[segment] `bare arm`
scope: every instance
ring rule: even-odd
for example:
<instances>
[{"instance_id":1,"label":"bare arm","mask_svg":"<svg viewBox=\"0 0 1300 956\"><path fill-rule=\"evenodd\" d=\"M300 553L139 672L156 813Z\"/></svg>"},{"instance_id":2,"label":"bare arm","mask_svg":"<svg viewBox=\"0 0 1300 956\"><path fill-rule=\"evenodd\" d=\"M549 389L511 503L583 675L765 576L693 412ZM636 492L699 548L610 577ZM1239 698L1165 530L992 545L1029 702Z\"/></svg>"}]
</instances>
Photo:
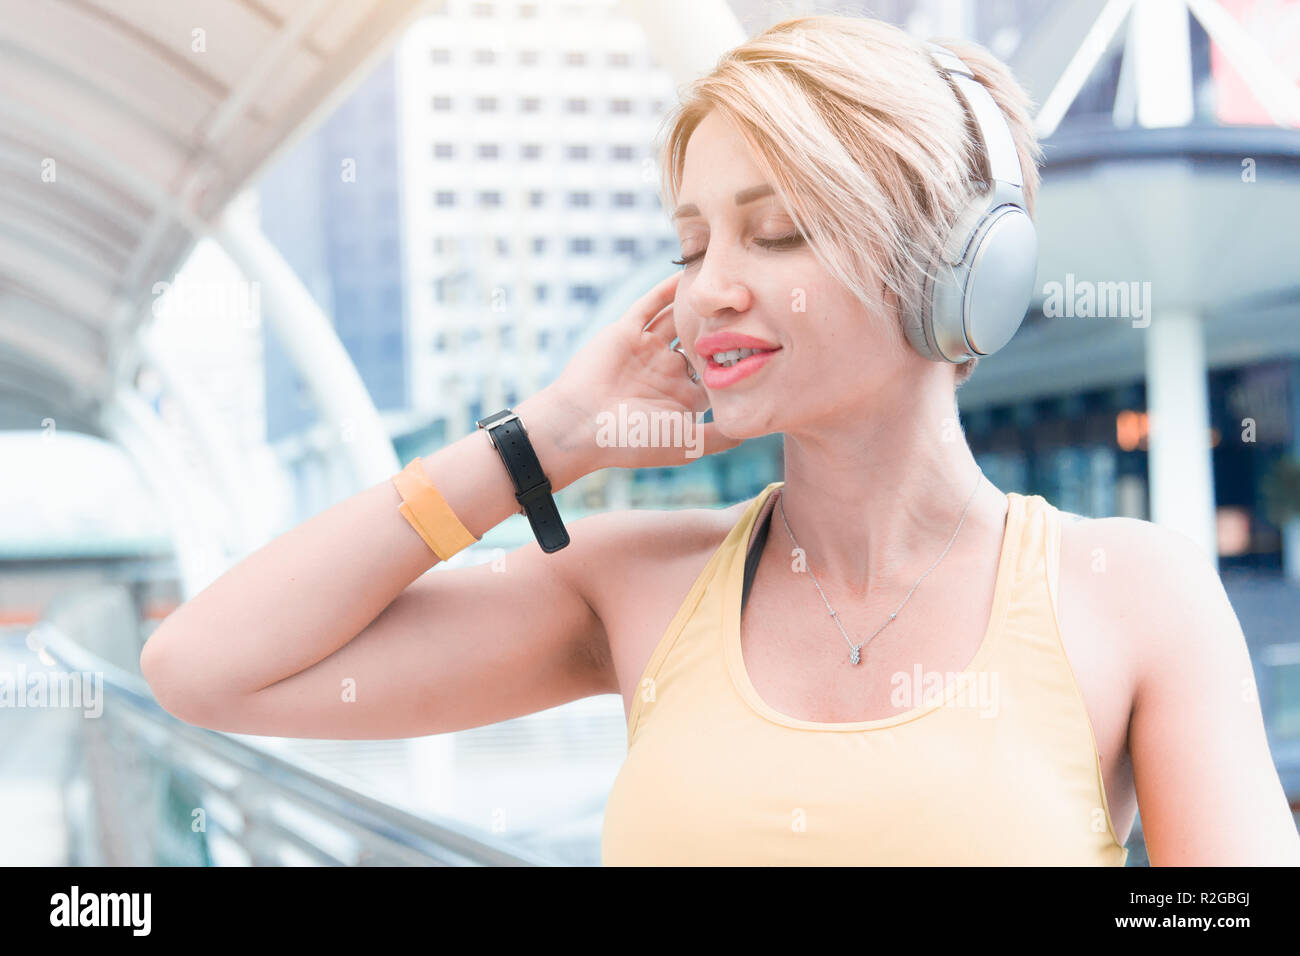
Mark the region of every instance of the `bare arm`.
<instances>
[{"instance_id":1,"label":"bare arm","mask_svg":"<svg viewBox=\"0 0 1300 956\"><path fill-rule=\"evenodd\" d=\"M504 574L488 565L423 574L439 560L397 510L402 498L388 479L322 512L256 550L168 617L149 639L141 658L141 668L163 706L189 721L232 732L334 738L406 736L439 732L482 710L484 698L505 697L516 707L539 709L592 693L602 679L588 652L604 638L598 621L561 569L586 543L576 530L571 548L547 556L534 542L507 556ZM485 434L472 433L424 460L425 471L476 538L518 509L509 476ZM556 442L563 429L545 391L516 407L556 490L576 480L584 466ZM491 671L497 687L481 686Z\"/></svg>"},{"instance_id":2,"label":"bare arm","mask_svg":"<svg viewBox=\"0 0 1300 956\"><path fill-rule=\"evenodd\" d=\"M1184 536L1144 521L1119 520L1115 552L1128 565L1124 597L1139 654L1139 675L1130 730L1130 743L1144 837L1153 866L1300 865L1300 839L1268 746L1246 641L1213 564Z\"/></svg>"},{"instance_id":3,"label":"bare arm","mask_svg":"<svg viewBox=\"0 0 1300 956\"><path fill-rule=\"evenodd\" d=\"M398 511L401 497L388 479L322 512L252 553L170 615L154 633L141 654L141 669L164 708L193 723L237 733L341 739L425 735L485 724L616 688L603 625L586 598L596 576L614 573L597 557L606 537L627 531L616 521L576 523L566 549L546 555L534 542L506 556L504 572L485 565L425 574L438 560ZM691 460L682 447L604 448L597 440L599 412L624 403L634 409L699 413L707 408L704 390L684 376L680 356L666 348L673 334L671 321L657 323L653 334L641 334L646 321L673 303L678 273L659 283L580 351L556 382L516 407L555 491L597 468L675 465ZM424 459L425 471L470 532L479 536L517 510L512 483L488 436L475 432ZM702 428L705 454L736 445L710 424Z\"/></svg>"}]
</instances>

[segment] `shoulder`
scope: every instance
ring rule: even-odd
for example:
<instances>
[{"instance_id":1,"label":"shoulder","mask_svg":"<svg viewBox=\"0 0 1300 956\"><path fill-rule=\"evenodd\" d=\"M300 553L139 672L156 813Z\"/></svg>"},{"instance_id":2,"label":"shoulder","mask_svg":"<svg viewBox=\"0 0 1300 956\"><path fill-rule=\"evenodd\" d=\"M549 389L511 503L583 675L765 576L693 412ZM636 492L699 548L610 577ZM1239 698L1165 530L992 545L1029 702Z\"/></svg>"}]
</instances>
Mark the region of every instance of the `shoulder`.
<instances>
[{"instance_id":1,"label":"shoulder","mask_svg":"<svg viewBox=\"0 0 1300 956\"><path fill-rule=\"evenodd\" d=\"M1162 592L1187 592L1192 585L1204 585L1209 579L1218 582L1218 574L1212 559L1190 538L1182 533L1146 520L1126 517L1089 518L1061 510L1061 555L1063 568L1068 564L1075 570L1082 570L1107 582L1106 590L1117 594L1150 593L1152 588ZM1122 573L1125 580L1116 580Z\"/></svg>"},{"instance_id":2,"label":"shoulder","mask_svg":"<svg viewBox=\"0 0 1300 956\"><path fill-rule=\"evenodd\" d=\"M610 511L584 517L570 525L571 546L555 554L563 557L558 568L595 607L619 592L625 592L631 580L646 585L649 577L706 562L741 518L750 500L719 508L694 508L667 510L637 509Z\"/></svg>"},{"instance_id":3,"label":"shoulder","mask_svg":"<svg viewBox=\"0 0 1300 956\"><path fill-rule=\"evenodd\" d=\"M1139 677L1163 670L1172 655L1187 655L1202 646L1211 657L1226 646L1234 647L1242 640L1240 628L1212 558L1185 534L1146 520L1125 517L1089 518L1061 511L1061 577L1090 604L1099 618L1131 648Z\"/></svg>"}]
</instances>

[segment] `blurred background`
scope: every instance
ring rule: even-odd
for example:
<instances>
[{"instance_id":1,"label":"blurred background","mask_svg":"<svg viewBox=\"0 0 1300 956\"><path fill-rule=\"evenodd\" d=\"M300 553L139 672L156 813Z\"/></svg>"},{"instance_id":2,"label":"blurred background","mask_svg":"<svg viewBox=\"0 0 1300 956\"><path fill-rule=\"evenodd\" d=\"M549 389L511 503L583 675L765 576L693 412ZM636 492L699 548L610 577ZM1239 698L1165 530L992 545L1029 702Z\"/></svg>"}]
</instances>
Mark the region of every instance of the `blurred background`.
<instances>
[{"instance_id":1,"label":"blurred background","mask_svg":"<svg viewBox=\"0 0 1300 956\"><path fill-rule=\"evenodd\" d=\"M269 539L474 428L474 420L545 387L584 340L670 271L679 246L658 198L657 136L679 89L747 36L796 13L834 13L880 17L920 36L969 36L1006 61L1033 96L1047 159L1038 201L1039 295L1012 344L983 362L957 396L963 427L984 473L1003 490L1042 495L1067 512L1146 518L1184 531L1214 558L1250 645L1271 746L1294 810L1300 806L1300 2L1256 0L882 0L878 2L333 0L0 0L0 864L598 863L603 804L627 748L621 700L608 694L472 731L395 741L288 740L221 734L181 724L157 708L137 672L140 645L168 612ZM557 495L566 521L611 508L721 506L751 497L782 474L779 435L677 468L594 473ZM525 518L515 515L447 564L481 563L532 539ZM1130 841L1130 866L1146 863L1139 822Z\"/></svg>"}]
</instances>

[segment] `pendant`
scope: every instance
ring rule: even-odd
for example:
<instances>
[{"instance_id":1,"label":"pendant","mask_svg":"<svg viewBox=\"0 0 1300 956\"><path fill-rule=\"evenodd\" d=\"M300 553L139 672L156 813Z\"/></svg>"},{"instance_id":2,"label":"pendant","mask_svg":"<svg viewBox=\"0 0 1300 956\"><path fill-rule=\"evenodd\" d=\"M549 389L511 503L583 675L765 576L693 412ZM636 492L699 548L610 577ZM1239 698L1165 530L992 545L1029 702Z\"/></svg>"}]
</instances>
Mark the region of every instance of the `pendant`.
<instances>
[{"instance_id":1,"label":"pendant","mask_svg":"<svg viewBox=\"0 0 1300 956\"><path fill-rule=\"evenodd\" d=\"M852 647L850 655L850 662L855 665L860 663L860 647Z\"/></svg>"}]
</instances>

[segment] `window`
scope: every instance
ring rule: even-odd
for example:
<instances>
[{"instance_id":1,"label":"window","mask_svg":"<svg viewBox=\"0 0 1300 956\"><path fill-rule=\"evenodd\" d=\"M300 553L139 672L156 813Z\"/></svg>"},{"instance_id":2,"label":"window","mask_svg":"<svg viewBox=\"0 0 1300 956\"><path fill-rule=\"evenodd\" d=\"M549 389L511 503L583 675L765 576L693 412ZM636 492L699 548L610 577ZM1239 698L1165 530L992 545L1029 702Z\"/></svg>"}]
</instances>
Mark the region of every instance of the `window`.
<instances>
[{"instance_id":1,"label":"window","mask_svg":"<svg viewBox=\"0 0 1300 956\"><path fill-rule=\"evenodd\" d=\"M493 4L486 2L475 2L472 7L472 16L482 18L493 16Z\"/></svg>"},{"instance_id":2,"label":"window","mask_svg":"<svg viewBox=\"0 0 1300 956\"><path fill-rule=\"evenodd\" d=\"M536 3L524 3L519 5L518 12L519 17L526 19L536 17L538 11Z\"/></svg>"},{"instance_id":3,"label":"window","mask_svg":"<svg viewBox=\"0 0 1300 956\"><path fill-rule=\"evenodd\" d=\"M495 244L496 253L501 256L505 256L509 254L509 243L507 239L503 237L496 237Z\"/></svg>"},{"instance_id":4,"label":"window","mask_svg":"<svg viewBox=\"0 0 1300 956\"><path fill-rule=\"evenodd\" d=\"M626 68L630 66L630 54L623 52L611 52L608 57L608 66L616 68Z\"/></svg>"},{"instance_id":5,"label":"window","mask_svg":"<svg viewBox=\"0 0 1300 956\"><path fill-rule=\"evenodd\" d=\"M456 205L456 195L454 191L444 191L440 190L435 193L435 205L441 207L452 207Z\"/></svg>"},{"instance_id":6,"label":"window","mask_svg":"<svg viewBox=\"0 0 1300 956\"><path fill-rule=\"evenodd\" d=\"M520 100L520 111L526 113L535 113L540 111L541 102L539 97L525 97Z\"/></svg>"},{"instance_id":7,"label":"window","mask_svg":"<svg viewBox=\"0 0 1300 956\"><path fill-rule=\"evenodd\" d=\"M532 241L532 250L534 254L544 254L547 246L547 240L543 237L534 237Z\"/></svg>"},{"instance_id":8,"label":"window","mask_svg":"<svg viewBox=\"0 0 1300 956\"><path fill-rule=\"evenodd\" d=\"M597 290L594 286L585 284L570 286L570 301L579 302L591 303L596 301L598 296Z\"/></svg>"},{"instance_id":9,"label":"window","mask_svg":"<svg viewBox=\"0 0 1300 956\"><path fill-rule=\"evenodd\" d=\"M492 143L479 143L477 151L477 156L481 159L499 159L499 148L498 144Z\"/></svg>"},{"instance_id":10,"label":"window","mask_svg":"<svg viewBox=\"0 0 1300 956\"><path fill-rule=\"evenodd\" d=\"M478 49L474 51L474 64L487 65L495 63L496 59L496 52L490 49Z\"/></svg>"},{"instance_id":11,"label":"window","mask_svg":"<svg viewBox=\"0 0 1300 956\"><path fill-rule=\"evenodd\" d=\"M450 49L444 48L435 48L431 50L431 59L434 64L447 64L451 62L451 53Z\"/></svg>"},{"instance_id":12,"label":"window","mask_svg":"<svg viewBox=\"0 0 1300 956\"><path fill-rule=\"evenodd\" d=\"M575 254L591 254L593 250L593 243L591 238L587 237L570 238L569 247L569 252Z\"/></svg>"},{"instance_id":13,"label":"window","mask_svg":"<svg viewBox=\"0 0 1300 956\"><path fill-rule=\"evenodd\" d=\"M541 144L533 143L522 144L520 154L522 159L529 160L535 160L540 158L542 154L542 148Z\"/></svg>"},{"instance_id":14,"label":"window","mask_svg":"<svg viewBox=\"0 0 1300 956\"><path fill-rule=\"evenodd\" d=\"M498 339L502 348L514 348L515 342L515 330L513 326L509 325L502 325L498 327ZM507 401L507 405L512 405L513 401Z\"/></svg>"},{"instance_id":15,"label":"window","mask_svg":"<svg viewBox=\"0 0 1300 956\"><path fill-rule=\"evenodd\" d=\"M628 237L620 237L613 240L613 253L622 255L626 254L635 255L637 252L637 239Z\"/></svg>"},{"instance_id":16,"label":"window","mask_svg":"<svg viewBox=\"0 0 1300 956\"><path fill-rule=\"evenodd\" d=\"M587 100L580 98L569 98L565 100L565 108L568 113L583 113L587 112Z\"/></svg>"},{"instance_id":17,"label":"window","mask_svg":"<svg viewBox=\"0 0 1300 956\"><path fill-rule=\"evenodd\" d=\"M529 194L529 203L530 207L540 207L544 205L545 197L545 193L541 191L531 191Z\"/></svg>"},{"instance_id":18,"label":"window","mask_svg":"<svg viewBox=\"0 0 1300 956\"><path fill-rule=\"evenodd\" d=\"M610 155L613 160L620 161L634 161L636 158L636 147L629 145L616 145L611 147Z\"/></svg>"},{"instance_id":19,"label":"window","mask_svg":"<svg viewBox=\"0 0 1300 956\"><path fill-rule=\"evenodd\" d=\"M589 150L587 146L582 144L569 144L566 150L566 158L572 160L587 160L589 157Z\"/></svg>"},{"instance_id":20,"label":"window","mask_svg":"<svg viewBox=\"0 0 1300 956\"><path fill-rule=\"evenodd\" d=\"M613 194L613 205L617 207L632 207L636 205L635 194L631 192L617 192Z\"/></svg>"},{"instance_id":21,"label":"window","mask_svg":"<svg viewBox=\"0 0 1300 956\"><path fill-rule=\"evenodd\" d=\"M565 53L565 66L582 66L586 64L586 57L585 53L578 51L570 51Z\"/></svg>"},{"instance_id":22,"label":"window","mask_svg":"<svg viewBox=\"0 0 1300 956\"><path fill-rule=\"evenodd\" d=\"M538 303L546 302L548 298L548 287L544 284L536 284L534 287L534 301Z\"/></svg>"},{"instance_id":23,"label":"window","mask_svg":"<svg viewBox=\"0 0 1300 956\"><path fill-rule=\"evenodd\" d=\"M545 351L550 346L550 334L549 330L543 329L538 331L537 336L537 348L542 351Z\"/></svg>"},{"instance_id":24,"label":"window","mask_svg":"<svg viewBox=\"0 0 1300 956\"><path fill-rule=\"evenodd\" d=\"M439 142L434 144L433 153L435 159L447 159L454 158L455 154L454 144L447 142Z\"/></svg>"},{"instance_id":25,"label":"window","mask_svg":"<svg viewBox=\"0 0 1300 956\"><path fill-rule=\"evenodd\" d=\"M610 101L609 107L611 113L622 114L628 114L632 112L632 101L629 99L615 99Z\"/></svg>"},{"instance_id":26,"label":"window","mask_svg":"<svg viewBox=\"0 0 1300 956\"><path fill-rule=\"evenodd\" d=\"M568 195L568 205L572 207L591 207L591 193L587 192L570 192Z\"/></svg>"},{"instance_id":27,"label":"window","mask_svg":"<svg viewBox=\"0 0 1300 956\"><path fill-rule=\"evenodd\" d=\"M488 191L479 191L477 199L479 207L498 207L502 205L502 199L500 191L490 190Z\"/></svg>"},{"instance_id":28,"label":"window","mask_svg":"<svg viewBox=\"0 0 1300 956\"><path fill-rule=\"evenodd\" d=\"M478 112L493 112L497 111L498 105L498 100L496 97L486 96L476 98L475 103L475 107Z\"/></svg>"},{"instance_id":29,"label":"window","mask_svg":"<svg viewBox=\"0 0 1300 956\"><path fill-rule=\"evenodd\" d=\"M440 112L450 111L452 107L452 102L451 97L442 95L432 97L432 110Z\"/></svg>"},{"instance_id":30,"label":"window","mask_svg":"<svg viewBox=\"0 0 1300 956\"><path fill-rule=\"evenodd\" d=\"M539 55L537 50L519 50L517 60L519 65L524 66L536 66L539 61Z\"/></svg>"}]
</instances>

